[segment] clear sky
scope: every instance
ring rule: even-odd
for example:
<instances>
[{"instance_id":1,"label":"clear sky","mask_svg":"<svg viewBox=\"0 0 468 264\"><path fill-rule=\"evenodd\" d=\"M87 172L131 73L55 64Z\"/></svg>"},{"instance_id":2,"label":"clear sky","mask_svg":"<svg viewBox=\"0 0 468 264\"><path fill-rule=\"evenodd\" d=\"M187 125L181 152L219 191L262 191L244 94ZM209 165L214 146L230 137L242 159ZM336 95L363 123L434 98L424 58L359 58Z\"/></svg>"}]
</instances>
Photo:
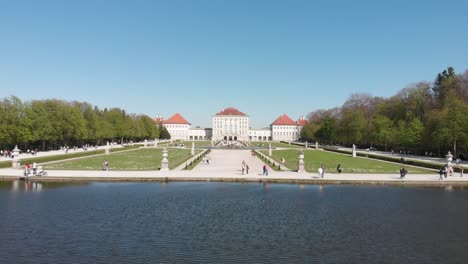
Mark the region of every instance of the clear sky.
<instances>
[{"instance_id":1,"label":"clear sky","mask_svg":"<svg viewBox=\"0 0 468 264\"><path fill-rule=\"evenodd\" d=\"M120 107L131 113L142 113L153 117L160 114L167 118L176 112L180 113L194 125L211 126L211 115L231 105L250 115L252 127L258 128L267 126L284 112L295 119L314 110L339 106L354 92L369 93L376 96L390 96L411 83L424 80L433 81L437 73L452 65L458 73L468 69L468 1L354 0L301 1L245 0L220 1L212 0L125 1L109 0L67 0L47 1L0 0L0 97L15 95L24 100L52 98L85 101L100 107Z\"/></svg>"}]
</instances>

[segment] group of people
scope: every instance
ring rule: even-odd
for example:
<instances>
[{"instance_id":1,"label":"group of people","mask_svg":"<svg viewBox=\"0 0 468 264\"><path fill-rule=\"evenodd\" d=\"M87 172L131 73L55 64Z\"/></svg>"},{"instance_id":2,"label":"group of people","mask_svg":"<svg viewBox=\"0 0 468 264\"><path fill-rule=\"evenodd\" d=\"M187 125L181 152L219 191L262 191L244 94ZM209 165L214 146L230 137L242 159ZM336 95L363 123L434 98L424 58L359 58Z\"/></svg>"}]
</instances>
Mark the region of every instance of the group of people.
<instances>
[{"instance_id":1,"label":"group of people","mask_svg":"<svg viewBox=\"0 0 468 264\"><path fill-rule=\"evenodd\" d=\"M439 174L440 178L438 179L442 180L448 177L448 175L453 176L454 169L453 168L453 167L446 164L445 166L439 169ZM460 173L460 177L463 177L464 171L464 167L462 166L461 165L459 169Z\"/></svg>"},{"instance_id":2,"label":"group of people","mask_svg":"<svg viewBox=\"0 0 468 264\"><path fill-rule=\"evenodd\" d=\"M31 174L31 170L34 177L35 176L37 175L37 163L35 162L31 163L33 164L28 163L25 165L24 176L28 176Z\"/></svg>"},{"instance_id":3,"label":"group of people","mask_svg":"<svg viewBox=\"0 0 468 264\"><path fill-rule=\"evenodd\" d=\"M13 151L11 151L4 149L6 150L0 150L0 157L9 158L13 158ZM27 149L26 153L30 155L36 155L38 151L38 149L31 149L33 150ZM22 153L21 149L20 152L21 153Z\"/></svg>"}]
</instances>

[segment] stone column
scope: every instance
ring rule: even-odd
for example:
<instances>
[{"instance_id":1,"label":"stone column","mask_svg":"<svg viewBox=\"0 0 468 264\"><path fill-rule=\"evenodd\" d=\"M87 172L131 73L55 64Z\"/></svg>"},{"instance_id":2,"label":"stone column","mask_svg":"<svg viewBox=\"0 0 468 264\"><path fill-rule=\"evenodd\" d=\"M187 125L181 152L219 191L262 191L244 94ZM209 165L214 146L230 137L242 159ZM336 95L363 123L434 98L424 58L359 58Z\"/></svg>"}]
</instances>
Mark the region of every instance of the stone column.
<instances>
[{"instance_id":1,"label":"stone column","mask_svg":"<svg viewBox=\"0 0 468 264\"><path fill-rule=\"evenodd\" d=\"M110 145L108 141L107 141L105 149L105 154L108 155L110 154Z\"/></svg>"},{"instance_id":2,"label":"stone column","mask_svg":"<svg viewBox=\"0 0 468 264\"><path fill-rule=\"evenodd\" d=\"M318 142L316 140L315 145L315 150L318 150Z\"/></svg>"},{"instance_id":3,"label":"stone column","mask_svg":"<svg viewBox=\"0 0 468 264\"><path fill-rule=\"evenodd\" d=\"M356 157L356 148L354 144L353 143L352 150L352 156L353 158Z\"/></svg>"},{"instance_id":4,"label":"stone column","mask_svg":"<svg viewBox=\"0 0 468 264\"><path fill-rule=\"evenodd\" d=\"M192 156L195 155L195 145L193 141L192 140L191 154Z\"/></svg>"},{"instance_id":5,"label":"stone column","mask_svg":"<svg viewBox=\"0 0 468 264\"><path fill-rule=\"evenodd\" d=\"M158 146L158 142L157 139L153 140L155 141L154 144L155 148L156 147Z\"/></svg>"},{"instance_id":6,"label":"stone column","mask_svg":"<svg viewBox=\"0 0 468 264\"><path fill-rule=\"evenodd\" d=\"M271 141L269 144L269 153L268 151L270 157L271 155L272 157L272 150Z\"/></svg>"},{"instance_id":7,"label":"stone column","mask_svg":"<svg viewBox=\"0 0 468 264\"><path fill-rule=\"evenodd\" d=\"M306 140L305 145L305 149L309 148L308 147L308 142Z\"/></svg>"},{"instance_id":8,"label":"stone column","mask_svg":"<svg viewBox=\"0 0 468 264\"><path fill-rule=\"evenodd\" d=\"M15 147L12 152L13 159L12 160L12 168L16 169L20 169L20 163L19 154L20 150L18 149L16 145L15 146Z\"/></svg>"},{"instance_id":9,"label":"stone column","mask_svg":"<svg viewBox=\"0 0 468 264\"><path fill-rule=\"evenodd\" d=\"M304 152L302 149L300 152L299 150L299 154L298 169L298 173L304 173L305 171L304 153Z\"/></svg>"},{"instance_id":10,"label":"stone column","mask_svg":"<svg viewBox=\"0 0 468 264\"><path fill-rule=\"evenodd\" d=\"M161 171L169 171L169 162L167 158L168 156L168 152L166 148L164 148L162 152L163 160L162 158L161 165Z\"/></svg>"},{"instance_id":11,"label":"stone column","mask_svg":"<svg viewBox=\"0 0 468 264\"><path fill-rule=\"evenodd\" d=\"M145 139L144 142L144 146L146 149L147 145L147 139Z\"/></svg>"}]
</instances>

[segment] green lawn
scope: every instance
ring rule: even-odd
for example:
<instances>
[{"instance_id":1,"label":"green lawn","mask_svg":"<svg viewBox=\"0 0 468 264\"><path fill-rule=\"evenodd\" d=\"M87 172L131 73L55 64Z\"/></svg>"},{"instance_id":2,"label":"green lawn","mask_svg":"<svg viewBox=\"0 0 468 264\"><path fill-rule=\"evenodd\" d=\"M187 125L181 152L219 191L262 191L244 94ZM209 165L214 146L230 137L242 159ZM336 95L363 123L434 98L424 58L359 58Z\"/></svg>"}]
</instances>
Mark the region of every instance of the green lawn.
<instances>
[{"instance_id":1,"label":"green lawn","mask_svg":"<svg viewBox=\"0 0 468 264\"><path fill-rule=\"evenodd\" d=\"M298 148L303 148L303 147L291 144L291 145L285 143L277 142L271 142L272 148L295 148L300 149ZM269 142L251 142L250 145L252 147L269 147Z\"/></svg>"},{"instance_id":2,"label":"green lawn","mask_svg":"<svg viewBox=\"0 0 468 264\"><path fill-rule=\"evenodd\" d=\"M376 160L372 160L359 157L353 158L349 155L345 155L323 151L308 150L304 152L305 169L309 172L316 172L322 163L324 165L328 173L336 173L336 168L338 164L341 164L342 169L342 173L392 173L399 174L400 164L390 163ZM279 162L283 157L286 161L285 165L292 170L297 170L298 154L299 150L274 150L272 158ZM409 173L433 173L432 171L424 168L406 167ZM268 154L268 151L262 151L263 153Z\"/></svg>"},{"instance_id":3,"label":"green lawn","mask_svg":"<svg viewBox=\"0 0 468 264\"><path fill-rule=\"evenodd\" d=\"M143 148L133 151L118 153L112 153L109 156L103 155L73 160L54 163L44 165L45 169L85 170L101 170L103 167L103 163L106 158L109 162L109 166L111 170L159 170L162 157L162 148ZM169 165L170 169L175 168L191 157L189 149L175 149L169 148L168 153Z\"/></svg>"}]
</instances>

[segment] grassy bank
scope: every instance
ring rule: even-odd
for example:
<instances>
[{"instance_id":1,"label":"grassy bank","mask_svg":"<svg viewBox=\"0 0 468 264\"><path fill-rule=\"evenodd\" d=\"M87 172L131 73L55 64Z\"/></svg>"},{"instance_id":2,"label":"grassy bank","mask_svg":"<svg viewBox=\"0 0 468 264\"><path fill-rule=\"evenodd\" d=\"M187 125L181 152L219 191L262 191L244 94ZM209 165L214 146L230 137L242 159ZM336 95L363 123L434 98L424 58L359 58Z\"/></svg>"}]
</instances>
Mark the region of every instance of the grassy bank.
<instances>
[{"instance_id":1,"label":"grassy bank","mask_svg":"<svg viewBox=\"0 0 468 264\"><path fill-rule=\"evenodd\" d=\"M158 148L142 148L134 151L121 153L114 153L108 156L105 155L89 157L75 160L59 162L47 165L45 169L52 170L98 170L102 169L104 160L108 160L110 169L113 170L159 170L162 158L162 149ZM192 151L185 149L168 149L168 157L170 170L171 169L175 168L191 157L190 152Z\"/></svg>"},{"instance_id":2,"label":"grassy bank","mask_svg":"<svg viewBox=\"0 0 468 264\"><path fill-rule=\"evenodd\" d=\"M401 164L391 163L381 161L362 158L353 158L348 155L343 155L326 151L306 150L304 152L305 170L312 173L317 171L321 164L323 164L329 173L335 173L337 165L341 163L342 173L393 173L398 174ZM283 157L286 161L284 165L292 170L298 170L298 150L274 150L273 153L272 158L279 162ZM423 168L407 167L405 168L411 173L433 173L432 171ZM267 150L262 152L267 154Z\"/></svg>"}]
</instances>

